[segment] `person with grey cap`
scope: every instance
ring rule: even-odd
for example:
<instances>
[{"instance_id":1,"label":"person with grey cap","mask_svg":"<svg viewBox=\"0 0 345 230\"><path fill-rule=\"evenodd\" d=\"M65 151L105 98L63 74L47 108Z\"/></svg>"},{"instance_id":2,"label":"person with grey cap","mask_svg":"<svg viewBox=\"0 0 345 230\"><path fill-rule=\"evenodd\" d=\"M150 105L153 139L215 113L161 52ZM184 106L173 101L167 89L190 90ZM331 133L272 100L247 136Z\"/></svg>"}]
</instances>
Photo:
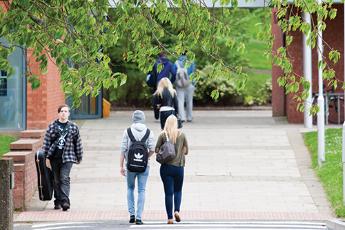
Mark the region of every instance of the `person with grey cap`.
<instances>
[{"instance_id":1,"label":"person with grey cap","mask_svg":"<svg viewBox=\"0 0 345 230\"><path fill-rule=\"evenodd\" d=\"M130 215L129 223L142 224L142 215L144 208L146 183L149 175L149 166L148 161L154 152L155 149L154 136L153 132L148 129L145 124L145 115L143 111L135 110L132 116L132 125L124 131L120 149L121 149L120 160L120 171L121 175L126 176L127 182L127 197L128 211ZM134 195L135 183L136 177L138 182L137 210L135 213L135 206ZM126 160L126 166L123 165Z\"/></svg>"}]
</instances>

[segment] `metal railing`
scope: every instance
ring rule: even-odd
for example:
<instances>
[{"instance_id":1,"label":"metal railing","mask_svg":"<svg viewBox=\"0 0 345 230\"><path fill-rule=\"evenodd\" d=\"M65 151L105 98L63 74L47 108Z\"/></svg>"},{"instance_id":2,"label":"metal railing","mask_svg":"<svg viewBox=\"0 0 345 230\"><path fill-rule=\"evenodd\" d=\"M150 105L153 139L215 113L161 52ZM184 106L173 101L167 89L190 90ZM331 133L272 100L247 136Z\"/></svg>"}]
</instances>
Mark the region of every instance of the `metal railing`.
<instances>
[{"instance_id":1,"label":"metal railing","mask_svg":"<svg viewBox=\"0 0 345 230\"><path fill-rule=\"evenodd\" d=\"M340 110L341 106L341 103L344 104L344 93L330 92L326 92L324 93L325 105L325 123L328 124L329 122L329 108L332 102L333 104L334 102L335 111L337 114L337 124L341 124L341 114ZM318 93L314 94L313 95L313 104L316 104L317 102ZM345 113L345 105L344 107L344 115Z\"/></svg>"}]
</instances>

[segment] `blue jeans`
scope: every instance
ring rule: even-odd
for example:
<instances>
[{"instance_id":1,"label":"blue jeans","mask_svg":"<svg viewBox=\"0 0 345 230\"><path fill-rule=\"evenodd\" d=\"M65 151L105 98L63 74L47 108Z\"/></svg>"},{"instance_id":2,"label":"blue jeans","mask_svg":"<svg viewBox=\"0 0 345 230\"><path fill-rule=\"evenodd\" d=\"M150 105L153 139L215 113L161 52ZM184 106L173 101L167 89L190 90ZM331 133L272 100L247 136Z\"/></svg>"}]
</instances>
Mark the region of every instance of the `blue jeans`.
<instances>
[{"instance_id":1,"label":"blue jeans","mask_svg":"<svg viewBox=\"0 0 345 230\"><path fill-rule=\"evenodd\" d=\"M180 211L181 202L182 198L182 191L184 175L184 167L179 167L171 165L166 164L162 164L160 168L160 175L164 185L165 199L166 212L169 220L173 218L173 199L174 201L174 211Z\"/></svg>"},{"instance_id":2,"label":"blue jeans","mask_svg":"<svg viewBox=\"0 0 345 230\"><path fill-rule=\"evenodd\" d=\"M70 204L69 196L70 192L70 173L73 163L71 162L62 163L62 159L52 159L51 162L52 169L53 173L54 181L53 186L54 184L54 196L55 200L54 203L57 204L61 204L61 205L66 202Z\"/></svg>"},{"instance_id":3,"label":"blue jeans","mask_svg":"<svg viewBox=\"0 0 345 230\"><path fill-rule=\"evenodd\" d=\"M127 197L128 211L130 215L135 215L135 205L134 196L135 182L135 178L137 178L138 188L137 210L136 215L136 219L140 219L141 221L143 210L144 210L145 196L146 183L149 175L149 167L148 165L144 173L131 172L127 170Z\"/></svg>"}]
</instances>

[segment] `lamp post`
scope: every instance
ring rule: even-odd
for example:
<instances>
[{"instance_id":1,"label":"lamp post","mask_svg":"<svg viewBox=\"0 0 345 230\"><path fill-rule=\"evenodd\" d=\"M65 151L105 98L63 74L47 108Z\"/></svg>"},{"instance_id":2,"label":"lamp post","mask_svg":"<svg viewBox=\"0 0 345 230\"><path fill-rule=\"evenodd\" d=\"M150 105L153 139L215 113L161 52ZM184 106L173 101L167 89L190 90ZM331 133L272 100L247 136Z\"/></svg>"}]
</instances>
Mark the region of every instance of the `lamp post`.
<instances>
[{"instance_id":1,"label":"lamp post","mask_svg":"<svg viewBox=\"0 0 345 230\"><path fill-rule=\"evenodd\" d=\"M310 110L312 102L312 53L311 46L307 46L307 41L310 37L310 31L311 33L310 29L307 34L303 34L303 55L304 53L303 60L303 70L305 79L310 83L310 87L308 92L308 96L306 100L305 99L304 114L304 124L306 128L312 128L312 117L310 114ZM304 12L303 17L304 17L304 21L310 25L311 25L311 18L310 13Z\"/></svg>"},{"instance_id":2,"label":"lamp post","mask_svg":"<svg viewBox=\"0 0 345 230\"><path fill-rule=\"evenodd\" d=\"M345 119L344 119L343 130L343 144L342 148L343 152L342 156L343 168L343 203L345 206L345 169L344 171L345 165ZM344 44L344 48L345 46L345 3L344 1L343 8L344 6L343 10L344 20L343 18L344 36L343 40ZM344 118L345 118L345 90L344 92ZM345 68L343 71L344 77L344 81L345 79ZM343 51L343 57L344 57L345 52L345 48ZM345 58L342 59L344 60L344 67L345 65ZM340 113L340 109L339 107L339 111Z\"/></svg>"},{"instance_id":3,"label":"lamp post","mask_svg":"<svg viewBox=\"0 0 345 230\"><path fill-rule=\"evenodd\" d=\"M322 31L321 26L321 19L319 14L318 17L317 23L318 29L317 44L318 50L317 48L318 54L318 82L319 90L317 102L318 102L319 111L317 115L318 140L318 164L321 165L325 160L325 121L324 112L325 114L324 107L323 85L323 69L322 65L323 57ZM322 0L318 0L318 4L320 5L322 4Z\"/></svg>"}]
</instances>

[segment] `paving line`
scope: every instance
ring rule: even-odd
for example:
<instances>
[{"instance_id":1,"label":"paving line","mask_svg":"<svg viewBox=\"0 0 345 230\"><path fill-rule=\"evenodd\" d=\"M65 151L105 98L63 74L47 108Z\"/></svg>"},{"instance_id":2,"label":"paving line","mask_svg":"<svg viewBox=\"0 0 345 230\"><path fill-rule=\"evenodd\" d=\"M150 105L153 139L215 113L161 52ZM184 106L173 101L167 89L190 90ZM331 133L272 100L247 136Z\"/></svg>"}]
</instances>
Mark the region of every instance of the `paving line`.
<instances>
[{"instance_id":1,"label":"paving line","mask_svg":"<svg viewBox=\"0 0 345 230\"><path fill-rule=\"evenodd\" d=\"M91 229L89 228L94 229L95 227L96 226L80 225L82 226L74 225L70 225L68 226L51 227L37 228L36 229L33 225L32 229L47 230L51 230L66 229L74 229L78 228L83 229Z\"/></svg>"},{"instance_id":2,"label":"paving line","mask_svg":"<svg viewBox=\"0 0 345 230\"><path fill-rule=\"evenodd\" d=\"M49 227L65 225L76 225L80 224L78 225L85 224L95 224L99 222L56 222L54 223L45 223L35 224L34 223L33 228L40 228Z\"/></svg>"},{"instance_id":3,"label":"paving line","mask_svg":"<svg viewBox=\"0 0 345 230\"><path fill-rule=\"evenodd\" d=\"M204 229L202 230L211 229L260 229L291 229L298 230L296 229L304 230L302 229L309 230L326 230L327 228L325 223L315 222L305 222L307 223L299 222L183 222L182 224L178 223L173 225L163 224L160 222L145 222L145 225L133 225L128 228L133 229L172 229L170 228L176 229L181 228L190 230L197 229Z\"/></svg>"}]
</instances>

